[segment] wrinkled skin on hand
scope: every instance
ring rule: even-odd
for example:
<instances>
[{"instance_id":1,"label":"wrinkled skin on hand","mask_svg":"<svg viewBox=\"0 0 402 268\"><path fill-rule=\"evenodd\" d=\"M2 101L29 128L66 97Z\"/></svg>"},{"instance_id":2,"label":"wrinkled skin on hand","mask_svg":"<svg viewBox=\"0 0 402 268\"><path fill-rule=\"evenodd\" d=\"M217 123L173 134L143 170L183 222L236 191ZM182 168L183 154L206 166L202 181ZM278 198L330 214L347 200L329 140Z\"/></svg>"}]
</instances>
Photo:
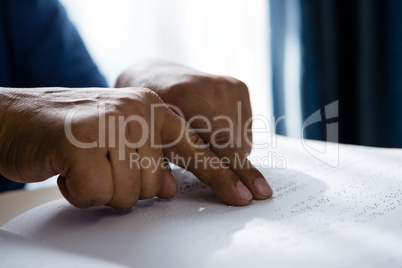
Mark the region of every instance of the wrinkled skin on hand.
<instances>
[{"instance_id":1,"label":"wrinkled skin on hand","mask_svg":"<svg viewBox=\"0 0 402 268\"><path fill-rule=\"evenodd\" d=\"M58 185L65 198L74 205L81 208L104 205L120 209L131 208L138 200L157 196L164 198L172 198L178 190L174 178L162 160L165 155L170 161L183 166L176 156L191 160L185 167L211 188L225 203L233 205L248 205L252 199L266 199L272 195L272 191L260 173L250 165L241 168L235 167L230 162L226 167L209 165L197 166L194 159L198 158L207 163L222 158L217 152L204 145L204 141L183 118L179 116L166 106L160 97L149 89L139 88L109 89L72 89L58 88L12 89L2 88L0 92L0 173L13 180L23 182L32 182L44 180L59 173ZM157 164L149 168L131 163L132 155L139 159L150 158ZM226 152L230 159L238 152L241 158L245 158L244 151L235 149ZM152 128L153 132L147 132L140 122ZM174 144L166 147L153 146L151 139L158 145ZM119 122L125 123L122 129ZM133 117L143 119L135 121ZM158 109L151 109L156 104Z\"/></svg>"},{"instance_id":2,"label":"wrinkled skin on hand","mask_svg":"<svg viewBox=\"0 0 402 268\"><path fill-rule=\"evenodd\" d=\"M154 91L162 98L165 103L170 104L177 107L179 114L187 120L200 115L206 117L211 124L211 131L197 132L206 141L212 143L212 149L219 151L219 149L213 147L214 143L223 144L229 144L242 149L244 153L250 153L252 145L251 121L252 113L250 103L248 88L244 83L232 77L214 75L201 72L188 67L173 63L162 61L147 61L136 65L130 68L121 74L117 80L116 87L139 86L149 88ZM195 129L208 129L204 120L194 120L189 123ZM229 129L234 131L222 131L218 133L218 130L224 130ZM212 133L216 133L216 137L212 137ZM215 138L216 142L211 142L212 138Z\"/></svg>"}]
</instances>

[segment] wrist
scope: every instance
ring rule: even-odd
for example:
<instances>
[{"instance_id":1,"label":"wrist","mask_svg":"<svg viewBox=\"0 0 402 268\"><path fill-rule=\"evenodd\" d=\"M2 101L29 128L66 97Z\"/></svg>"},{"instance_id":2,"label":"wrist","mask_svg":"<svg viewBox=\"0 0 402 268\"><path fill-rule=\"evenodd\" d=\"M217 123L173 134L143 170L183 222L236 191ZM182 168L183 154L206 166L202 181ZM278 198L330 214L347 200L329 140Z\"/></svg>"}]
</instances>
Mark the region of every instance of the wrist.
<instances>
[{"instance_id":1,"label":"wrist","mask_svg":"<svg viewBox=\"0 0 402 268\"><path fill-rule=\"evenodd\" d=\"M6 158L8 154L9 149L8 142L10 134L9 128L10 130L9 123L9 116L8 112L11 108L13 101L13 95L15 95L13 89L7 88L0 88L0 149L1 147L0 154L0 173L3 174L5 173L5 164Z\"/></svg>"}]
</instances>

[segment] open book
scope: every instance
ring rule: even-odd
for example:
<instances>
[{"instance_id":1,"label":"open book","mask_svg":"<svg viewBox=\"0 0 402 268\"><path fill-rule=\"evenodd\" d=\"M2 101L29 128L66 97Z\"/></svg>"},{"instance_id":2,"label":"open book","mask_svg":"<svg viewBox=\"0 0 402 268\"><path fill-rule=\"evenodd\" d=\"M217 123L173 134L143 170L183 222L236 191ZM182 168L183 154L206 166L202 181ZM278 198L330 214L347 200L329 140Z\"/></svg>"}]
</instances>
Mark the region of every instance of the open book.
<instances>
[{"instance_id":1,"label":"open book","mask_svg":"<svg viewBox=\"0 0 402 268\"><path fill-rule=\"evenodd\" d=\"M84 210L76 209L63 200L54 201L26 212L3 226L0 233L0 253L5 251L11 252L9 244L27 248L27 242L40 245L44 249L33 257L47 263L63 264L58 254L51 254L51 249L66 253L70 262L76 260L79 264L83 257L98 262L103 262L104 266L122 265L136 267L402 267L402 150L373 148L302 140L277 136L267 148L254 150L250 159L262 172L274 190L274 198L264 201L254 201L249 207L235 207L222 204L206 186L199 182L192 174L178 170L174 171L179 187L178 195L172 200L153 199L141 201L132 209L123 212L104 207ZM0 263L13 257L11 253L1 259ZM20 258L25 253L20 251L14 257ZM45 254L47 246L50 254Z\"/></svg>"}]
</instances>

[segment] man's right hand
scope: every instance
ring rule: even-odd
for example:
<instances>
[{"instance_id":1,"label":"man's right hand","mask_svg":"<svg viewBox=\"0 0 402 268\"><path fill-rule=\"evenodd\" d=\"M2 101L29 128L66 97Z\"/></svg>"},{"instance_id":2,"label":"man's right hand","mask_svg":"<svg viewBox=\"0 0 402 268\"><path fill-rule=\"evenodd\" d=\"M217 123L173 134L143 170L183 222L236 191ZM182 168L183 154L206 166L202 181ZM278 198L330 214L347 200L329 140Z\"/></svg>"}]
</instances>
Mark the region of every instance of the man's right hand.
<instances>
[{"instance_id":1,"label":"man's right hand","mask_svg":"<svg viewBox=\"0 0 402 268\"><path fill-rule=\"evenodd\" d=\"M1 88L0 93L0 173L13 180L21 182L34 182L44 180L59 173L58 185L65 198L74 205L81 208L104 205L120 209L131 208L138 200L155 197L170 198L176 194L177 187L173 176L164 163L163 159L164 155L172 162L185 167L211 188L225 203L233 205L248 205L254 196L263 199L254 191L253 182L264 177L253 167L246 165L235 171L205 145L203 141L189 125L166 106L157 94L147 89L130 88L120 89L71 89L59 88L13 89Z\"/></svg>"}]
</instances>

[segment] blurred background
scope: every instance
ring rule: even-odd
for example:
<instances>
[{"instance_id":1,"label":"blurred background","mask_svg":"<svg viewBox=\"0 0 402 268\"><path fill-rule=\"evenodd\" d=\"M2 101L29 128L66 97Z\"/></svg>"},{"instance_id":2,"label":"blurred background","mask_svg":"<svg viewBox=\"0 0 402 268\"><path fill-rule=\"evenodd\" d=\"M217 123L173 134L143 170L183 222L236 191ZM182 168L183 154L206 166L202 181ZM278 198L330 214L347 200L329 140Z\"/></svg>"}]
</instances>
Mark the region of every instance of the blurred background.
<instances>
[{"instance_id":1,"label":"blurred background","mask_svg":"<svg viewBox=\"0 0 402 268\"><path fill-rule=\"evenodd\" d=\"M287 122L278 124L276 129L277 133L288 135L301 134L306 138L332 141L344 143L385 147L402 147L402 17L402 1L398 0L270 0L270 17L272 65L272 84L274 117L289 116ZM289 73L288 66L294 65L299 67L297 72ZM301 127L297 123L297 114L302 123ZM289 42L289 38L294 38L296 42ZM298 107L293 114L292 107ZM294 45L297 49L288 49ZM294 123L289 124L293 119Z\"/></svg>"},{"instance_id":2,"label":"blurred background","mask_svg":"<svg viewBox=\"0 0 402 268\"><path fill-rule=\"evenodd\" d=\"M197 1L174 0L111 0L64 0L61 1L85 42L90 53L107 79L110 86L113 86L119 73L134 63L144 59L157 58L170 60L193 67L206 72L225 75L230 75L244 81L250 88L254 112L269 117L272 113L272 106L270 98L270 78L269 29L268 2L264 0L222 0L218 1L210 0Z\"/></svg>"}]
</instances>

